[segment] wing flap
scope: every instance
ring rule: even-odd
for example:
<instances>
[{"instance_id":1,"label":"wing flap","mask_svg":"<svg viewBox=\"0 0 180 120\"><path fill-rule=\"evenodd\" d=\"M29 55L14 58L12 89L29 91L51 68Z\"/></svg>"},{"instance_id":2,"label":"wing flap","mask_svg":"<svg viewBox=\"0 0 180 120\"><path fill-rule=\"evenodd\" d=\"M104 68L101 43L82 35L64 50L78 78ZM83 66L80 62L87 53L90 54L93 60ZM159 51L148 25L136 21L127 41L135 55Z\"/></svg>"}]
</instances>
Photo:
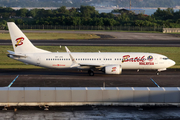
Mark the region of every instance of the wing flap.
<instances>
[{"instance_id":1,"label":"wing flap","mask_svg":"<svg viewBox=\"0 0 180 120\"><path fill-rule=\"evenodd\" d=\"M103 67L107 65L97 64L90 64L86 63L88 64L83 64L79 63L80 66L84 66L97 67Z\"/></svg>"}]
</instances>

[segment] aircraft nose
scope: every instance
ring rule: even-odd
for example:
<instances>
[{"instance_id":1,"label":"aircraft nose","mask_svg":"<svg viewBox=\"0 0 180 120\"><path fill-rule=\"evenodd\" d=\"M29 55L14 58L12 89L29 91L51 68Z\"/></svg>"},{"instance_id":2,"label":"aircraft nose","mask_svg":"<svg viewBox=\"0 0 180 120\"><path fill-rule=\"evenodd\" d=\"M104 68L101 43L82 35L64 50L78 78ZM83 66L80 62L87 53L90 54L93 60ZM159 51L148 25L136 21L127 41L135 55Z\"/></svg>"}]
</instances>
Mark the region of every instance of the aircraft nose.
<instances>
[{"instance_id":1,"label":"aircraft nose","mask_svg":"<svg viewBox=\"0 0 180 120\"><path fill-rule=\"evenodd\" d=\"M172 66L176 64L176 62L172 60L170 60L169 64Z\"/></svg>"}]
</instances>

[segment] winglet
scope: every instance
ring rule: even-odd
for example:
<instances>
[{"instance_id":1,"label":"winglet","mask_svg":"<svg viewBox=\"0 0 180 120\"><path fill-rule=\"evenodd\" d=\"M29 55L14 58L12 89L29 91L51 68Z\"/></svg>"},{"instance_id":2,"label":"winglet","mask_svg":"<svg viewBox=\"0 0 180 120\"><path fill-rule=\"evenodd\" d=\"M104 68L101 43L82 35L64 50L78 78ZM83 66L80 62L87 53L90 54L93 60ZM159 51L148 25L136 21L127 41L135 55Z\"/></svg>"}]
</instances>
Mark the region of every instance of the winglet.
<instances>
[{"instance_id":1,"label":"winglet","mask_svg":"<svg viewBox=\"0 0 180 120\"><path fill-rule=\"evenodd\" d=\"M71 68L75 67L79 67L80 66L79 63L76 62L76 61L71 54L71 52L65 45L65 48L67 52L68 54L69 52L69 55L72 61L72 65L70 66Z\"/></svg>"},{"instance_id":2,"label":"winglet","mask_svg":"<svg viewBox=\"0 0 180 120\"><path fill-rule=\"evenodd\" d=\"M71 53L71 51L65 46L66 51L67 53Z\"/></svg>"},{"instance_id":3,"label":"winglet","mask_svg":"<svg viewBox=\"0 0 180 120\"><path fill-rule=\"evenodd\" d=\"M72 61L72 65L70 66L71 68L75 67L79 67L80 66L69 52L69 55Z\"/></svg>"}]
</instances>

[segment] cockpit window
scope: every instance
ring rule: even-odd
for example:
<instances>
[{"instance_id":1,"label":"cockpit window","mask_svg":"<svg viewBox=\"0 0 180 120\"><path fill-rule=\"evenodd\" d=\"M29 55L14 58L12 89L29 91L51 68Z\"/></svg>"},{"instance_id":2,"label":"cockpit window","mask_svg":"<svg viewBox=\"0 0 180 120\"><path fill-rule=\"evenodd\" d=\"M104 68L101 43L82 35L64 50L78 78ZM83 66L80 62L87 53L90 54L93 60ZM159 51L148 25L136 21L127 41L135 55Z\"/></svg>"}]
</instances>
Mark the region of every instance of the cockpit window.
<instances>
[{"instance_id":1,"label":"cockpit window","mask_svg":"<svg viewBox=\"0 0 180 120\"><path fill-rule=\"evenodd\" d=\"M170 58L163 58L163 60L168 60Z\"/></svg>"}]
</instances>

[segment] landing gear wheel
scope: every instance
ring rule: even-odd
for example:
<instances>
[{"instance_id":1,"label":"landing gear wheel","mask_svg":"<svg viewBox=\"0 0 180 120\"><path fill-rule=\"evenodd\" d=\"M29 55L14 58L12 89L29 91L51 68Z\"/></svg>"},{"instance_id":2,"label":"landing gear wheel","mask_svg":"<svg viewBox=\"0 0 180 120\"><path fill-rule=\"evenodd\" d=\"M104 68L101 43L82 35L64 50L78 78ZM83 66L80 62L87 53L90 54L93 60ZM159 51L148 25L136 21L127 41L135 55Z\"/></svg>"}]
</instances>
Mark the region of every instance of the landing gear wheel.
<instances>
[{"instance_id":1,"label":"landing gear wheel","mask_svg":"<svg viewBox=\"0 0 180 120\"><path fill-rule=\"evenodd\" d=\"M88 71L89 76L94 76L94 72L91 70Z\"/></svg>"},{"instance_id":2,"label":"landing gear wheel","mask_svg":"<svg viewBox=\"0 0 180 120\"><path fill-rule=\"evenodd\" d=\"M156 75L159 75L160 73L158 71Z\"/></svg>"}]
</instances>

